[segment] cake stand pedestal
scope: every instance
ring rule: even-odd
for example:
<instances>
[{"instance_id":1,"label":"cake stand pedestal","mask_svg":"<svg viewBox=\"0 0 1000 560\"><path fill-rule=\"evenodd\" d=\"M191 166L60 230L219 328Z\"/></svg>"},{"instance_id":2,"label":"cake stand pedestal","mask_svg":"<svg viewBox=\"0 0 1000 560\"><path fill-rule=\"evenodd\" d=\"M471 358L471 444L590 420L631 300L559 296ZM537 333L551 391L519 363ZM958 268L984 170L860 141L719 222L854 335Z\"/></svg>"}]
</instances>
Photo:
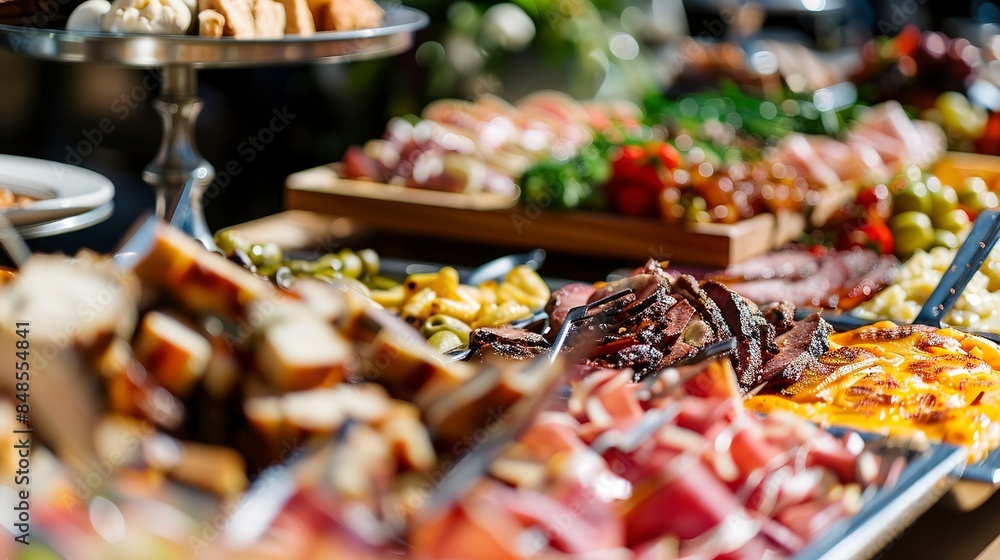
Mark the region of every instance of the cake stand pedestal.
<instances>
[{"instance_id":1,"label":"cake stand pedestal","mask_svg":"<svg viewBox=\"0 0 1000 560\"><path fill-rule=\"evenodd\" d=\"M79 32L8 25L0 25L0 45L22 55L55 61L110 64L130 67L159 69L162 78L160 96L152 102L163 121L162 141L154 160L144 168L142 177L156 192L156 214L166 219L182 209L187 215L181 228L211 248L215 246L204 218L202 196L215 177L214 167L199 154L195 138L195 124L203 103L197 96L197 69L203 68L253 67L317 61L337 63L386 57L408 50L412 45L414 32L428 24L428 17L419 11L394 4L383 6L386 13L381 27L364 30L320 32L310 36L290 35L280 39L244 40L190 36L173 36ZM189 180L193 182L189 200L180 197L183 187Z\"/></svg>"}]
</instances>

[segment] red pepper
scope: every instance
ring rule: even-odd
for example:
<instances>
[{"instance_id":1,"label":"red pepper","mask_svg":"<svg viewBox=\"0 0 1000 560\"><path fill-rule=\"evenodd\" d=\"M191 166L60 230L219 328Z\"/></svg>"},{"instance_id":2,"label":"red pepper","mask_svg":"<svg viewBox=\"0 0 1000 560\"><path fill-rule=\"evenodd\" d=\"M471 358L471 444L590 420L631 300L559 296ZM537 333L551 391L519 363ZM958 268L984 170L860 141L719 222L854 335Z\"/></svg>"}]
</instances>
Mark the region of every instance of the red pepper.
<instances>
[{"instance_id":1,"label":"red pepper","mask_svg":"<svg viewBox=\"0 0 1000 560\"><path fill-rule=\"evenodd\" d=\"M995 112L990 114L987 123L984 134L975 142L976 152L989 155L1000 155L1000 113Z\"/></svg>"},{"instance_id":2,"label":"red pepper","mask_svg":"<svg viewBox=\"0 0 1000 560\"><path fill-rule=\"evenodd\" d=\"M634 145L624 145L613 159L612 164L613 176L618 177L637 178L643 174L648 165L648 160L646 152L642 147Z\"/></svg>"},{"instance_id":3,"label":"red pepper","mask_svg":"<svg viewBox=\"0 0 1000 560\"><path fill-rule=\"evenodd\" d=\"M658 201L659 192L663 187L649 182L618 178L614 178L605 185L605 191L614 210L621 214L629 216L656 216L659 208Z\"/></svg>"},{"instance_id":4,"label":"red pepper","mask_svg":"<svg viewBox=\"0 0 1000 560\"><path fill-rule=\"evenodd\" d=\"M845 249L860 247L873 250L882 254L892 254L894 250L894 239L890 228L882 221L878 219L868 219L859 224L848 224L844 226L843 235L838 236L838 248Z\"/></svg>"},{"instance_id":5,"label":"red pepper","mask_svg":"<svg viewBox=\"0 0 1000 560\"><path fill-rule=\"evenodd\" d=\"M671 145L667 143L660 143L657 149L656 153L661 163L668 169L675 169L679 166L681 161L679 152Z\"/></svg>"},{"instance_id":6,"label":"red pepper","mask_svg":"<svg viewBox=\"0 0 1000 560\"><path fill-rule=\"evenodd\" d=\"M856 204L867 208L873 206L879 202L880 200L875 188L871 187L863 187L858 193L856 199Z\"/></svg>"},{"instance_id":7,"label":"red pepper","mask_svg":"<svg viewBox=\"0 0 1000 560\"><path fill-rule=\"evenodd\" d=\"M893 40L893 45L895 49L897 56L913 56L916 52L920 44L923 34L914 24L907 24Z\"/></svg>"},{"instance_id":8,"label":"red pepper","mask_svg":"<svg viewBox=\"0 0 1000 560\"><path fill-rule=\"evenodd\" d=\"M673 169L679 166L681 161L680 155L674 147L664 142L649 142L645 146L633 145L623 145L612 161L613 176L604 187L608 199L615 210L619 213L631 216L658 216L659 198L666 186L658 173L664 169Z\"/></svg>"}]
</instances>

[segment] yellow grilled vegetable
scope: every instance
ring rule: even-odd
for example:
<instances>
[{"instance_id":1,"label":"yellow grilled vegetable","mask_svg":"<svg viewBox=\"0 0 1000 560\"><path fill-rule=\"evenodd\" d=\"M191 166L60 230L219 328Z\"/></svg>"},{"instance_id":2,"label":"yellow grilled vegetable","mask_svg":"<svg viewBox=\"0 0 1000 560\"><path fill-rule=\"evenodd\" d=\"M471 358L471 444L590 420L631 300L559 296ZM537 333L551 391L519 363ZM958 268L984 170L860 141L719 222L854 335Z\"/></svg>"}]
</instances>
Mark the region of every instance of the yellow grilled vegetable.
<instances>
[{"instance_id":1,"label":"yellow grilled vegetable","mask_svg":"<svg viewBox=\"0 0 1000 560\"><path fill-rule=\"evenodd\" d=\"M533 270L526 266L519 266L508 273L502 282L488 281L477 287L460 284L458 270L447 266L436 272L412 274L399 286L385 290L372 290L371 299L387 308L397 310L406 321L420 329L425 337L431 338L444 331L453 332L466 346L470 329L485 326L499 326L529 317L544 308L552 294L543 279ZM453 339L443 336L435 340L447 340L449 345Z\"/></svg>"}]
</instances>

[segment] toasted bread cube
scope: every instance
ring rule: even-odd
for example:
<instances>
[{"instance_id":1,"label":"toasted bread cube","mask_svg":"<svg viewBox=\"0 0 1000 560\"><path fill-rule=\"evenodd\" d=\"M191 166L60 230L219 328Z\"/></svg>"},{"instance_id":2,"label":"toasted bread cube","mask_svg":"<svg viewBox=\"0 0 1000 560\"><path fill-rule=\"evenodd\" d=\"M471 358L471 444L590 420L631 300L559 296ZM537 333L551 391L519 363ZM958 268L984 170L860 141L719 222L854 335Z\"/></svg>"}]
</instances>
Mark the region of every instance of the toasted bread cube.
<instances>
[{"instance_id":1,"label":"toasted bread cube","mask_svg":"<svg viewBox=\"0 0 1000 560\"><path fill-rule=\"evenodd\" d=\"M302 313L277 318L264 326L255 346L255 355L258 366L271 387L280 392L301 390L330 385L343 380L347 364L354 359L352 347L327 323L309 312L308 308L297 305L287 306L301 309ZM273 315L282 313L277 311Z\"/></svg>"},{"instance_id":2,"label":"toasted bread cube","mask_svg":"<svg viewBox=\"0 0 1000 560\"><path fill-rule=\"evenodd\" d=\"M198 312L213 312L233 320L243 318L248 302L260 299L272 299L281 297L273 286L253 275L238 265L208 251L194 239L175 229L162 225L157 228L157 238L150 252L136 266L135 271L146 285L160 288L173 296L188 309Z\"/></svg>"},{"instance_id":3,"label":"toasted bread cube","mask_svg":"<svg viewBox=\"0 0 1000 560\"><path fill-rule=\"evenodd\" d=\"M134 346L136 357L157 380L165 388L175 395L182 397L186 396L205 373L212 353L211 345L205 337L171 316L152 310L143 317Z\"/></svg>"}]
</instances>

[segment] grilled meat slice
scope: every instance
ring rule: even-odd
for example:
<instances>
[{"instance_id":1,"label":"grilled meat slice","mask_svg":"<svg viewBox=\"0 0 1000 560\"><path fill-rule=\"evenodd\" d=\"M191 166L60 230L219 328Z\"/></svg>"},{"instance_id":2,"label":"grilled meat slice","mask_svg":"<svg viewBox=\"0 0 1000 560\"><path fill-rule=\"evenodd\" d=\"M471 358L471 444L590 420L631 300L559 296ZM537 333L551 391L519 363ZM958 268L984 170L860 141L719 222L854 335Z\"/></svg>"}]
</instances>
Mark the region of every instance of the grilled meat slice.
<instances>
[{"instance_id":1,"label":"grilled meat slice","mask_svg":"<svg viewBox=\"0 0 1000 560\"><path fill-rule=\"evenodd\" d=\"M715 340L722 340L731 337L732 333L719 307L699 285L697 280L690 275L682 274L676 278L673 284L673 293L682 297L690 303L703 319L712 328Z\"/></svg>"},{"instance_id":2,"label":"grilled meat slice","mask_svg":"<svg viewBox=\"0 0 1000 560\"><path fill-rule=\"evenodd\" d=\"M795 324L794 318L796 307L793 303L786 301L782 301L764 305L766 306L760 308L762 314L765 319L775 330L775 334L779 335L783 334L792 328Z\"/></svg>"},{"instance_id":3,"label":"grilled meat slice","mask_svg":"<svg viewBox=\"0 0 1000 560\"><path fill-rule=\"evenodd\" d=\"M736 274L728 270L711 276L712 279L726 282L731 288L760 305L786 300L801 306L850 308L867 299L878 289L890 282L898 261L893 256L880 256L872 251L856 250L830 252L821 257L812 257L816 260L813 266L799 268L800 273L781 276L776 269L757 276ZM800 253L785 251L765 256L777 258L782 255L810 255L806 252ZM791 263L798 268L797 256Z\"/></svg>"},{"instance_id":4,"label":"grilled meat slice","mask_svg":"<svg viewBox=\"0 0 1000 560\"><path fill-rule=\"evenodd\" d=\"M471 361L481 362L492 357L497 356L506 360L524 360L533 358L548 351L550 344L543 336L533 332L506 325L497 328L489 327L482 327L471 331L469 344L472 354Z\"/></svg>"},{"instance_id":5,"label":"grilled meat slice","mask_svg":"<svg viewBox=\"0 0 1000 560\"><path fill-rule=\"evenodd\" d=\"M699 318L693 306L685 300L675 302L667 311L663 319L663 340L673 342L683 335L692 321Z\"/></svg>"},{"instance_id":6,"label":"grilled meat slice","mask_svg":"<svg viewBox=\"0 0 1000 560\"><path fill-rule=\"evenodd\" d=\"M790 330L778 337L776 341L779 350L778 354L764 365L762 377L757 382L768 382L774 387L786 386L798 380L806 369L818 365L817 359L829 349L829 336L833 331L831 326L821 318L820 313L815 313L800 321Z\"/></svg>"},{"instance_id":7,"label":"grilled meat slice","mask_svg":"<svg viewBox=\"0 0 1000 560\"><path fill-rule=\"evenodd\" d=\"M642 342L659 346L670 343L678 337L695 310L685 302L685 306L676 308L679 302L667 293L667 286L663 284L649 286L646 293L640 294L640 298L629 304L615 315L607 325L608 334L632 333Z\"/></svg>"},{"instance_id":8,"label":"grilled meat slice","mask_svg":"<svg viewBox=\"0 0 1000 560\"><path fill-rule=\"evenodd\" d=\"M658 370L664 358L664 353L654 346L648 344L636 343L610 353L592 358L588 361L588 365L594 365L599 367L617 369L621 370L631 368L634 373L634 379L638 380L647 374Z\"/></svg>"},{"instance_id":9,"label":"grilled meat slice","mask_svg":"<svg viewBox=\"0 0 1000 560\"><path fill-rule=\"evenodd\" d=\"M545 309L548 314L552 333L558 332L562 325L570 309L586 304L597 289L593 285L578 283L571 283L553 292Z\"/></svg>"},{"instance_id":10,"label":"grilled meat slice","mask_svg":"<svg viewBox=\"0 0 1000 560\"><path fill-rule=\"evenodd\" d=\"M737 375L742 386L751 387L759 381L763 368L764 343L768 345L768 350L773 349L773 326L769 332L768 325L757 307L723 285L713 281L706 281L701 286L703 291L718 307L727 324L737 339L738 343L735 353Z\"/></svg>"},{"instance_id":11,"label":"grilled meat slice","mask_svg":"<svg viewBox=\"0 0 1000 560\"><path fill-rule=\"evenodd\" d=\"M670 366L681 360L694 356L699 350L699 348L688 344L682 341L676 341L670 348L669 352L666 352L657 369L662 369Z\"/></svg>"}]
</instances>

